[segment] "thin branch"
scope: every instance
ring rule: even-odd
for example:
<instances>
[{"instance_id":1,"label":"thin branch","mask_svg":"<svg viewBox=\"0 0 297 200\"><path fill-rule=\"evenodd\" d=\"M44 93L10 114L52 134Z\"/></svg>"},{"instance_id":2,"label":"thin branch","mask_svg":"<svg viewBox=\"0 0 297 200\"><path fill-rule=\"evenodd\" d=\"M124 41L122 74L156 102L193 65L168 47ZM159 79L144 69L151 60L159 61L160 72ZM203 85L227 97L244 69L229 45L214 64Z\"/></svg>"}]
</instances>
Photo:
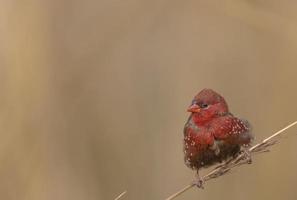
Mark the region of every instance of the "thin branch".
<instances>
[{"instance_id":1,"label":"thin branch","mask_svg":"<svg viewBox=\"0 0 297 200\"><path fill-rule=\"evenodd\" d=\"M123 192L114 199L114 200L118 200L122 198L127 192L128 191L125 191Z\"/></svg>"},{"instance_id":2,"label":"thin branch","mask_svg":"<svg viewBox=\"0 0 297 200\"><path fill-rule=\"evenodd\" d=\"M270 152L269 151L268 147L269 147L277 143L278 138L277 137L279 136L286 130L297 124L297 120L289 125L263 140L263 141L253 146L246 151L242 151L235 157L218 166L206 175L203 177L204 183L205 182L212 179L217 178L229 172L232 168L243 165L244 164L251 164L250 160L246 154L248 154L252 155L258 153ZM195 184L189 184L179 191L171 195L170 197L166 198L166 200L171 200L175 198L185 192L191 188L195 186Z\"/></svg>"}]
</instances>

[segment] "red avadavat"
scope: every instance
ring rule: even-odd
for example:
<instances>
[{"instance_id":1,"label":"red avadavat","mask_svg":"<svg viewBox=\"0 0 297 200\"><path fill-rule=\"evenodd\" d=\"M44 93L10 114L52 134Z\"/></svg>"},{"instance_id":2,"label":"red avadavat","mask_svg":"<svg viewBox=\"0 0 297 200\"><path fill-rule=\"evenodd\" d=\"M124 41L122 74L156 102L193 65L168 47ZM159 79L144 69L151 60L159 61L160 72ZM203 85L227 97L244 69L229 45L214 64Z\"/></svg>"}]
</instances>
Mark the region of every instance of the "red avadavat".
<instances>
[{"instance_id":1,"label":"red avadavat","mask_svg":"<svg viewBox=\"0 0 297 200\"><path fill-rule=\"evenodd\" d=\"M221 95L210 89L204 89L195 96L188 110L191 114L184 127L184 144L185 162L187 166L197 171L197 179L195 183L198 187L202 187L203 180L200 178L198 170L203 167L207 167L223 161L239 153L242 147L249 146L253 138L250 126L248 122L233 116L229 111L227 103Z\"/></svg>"}]
</instances>

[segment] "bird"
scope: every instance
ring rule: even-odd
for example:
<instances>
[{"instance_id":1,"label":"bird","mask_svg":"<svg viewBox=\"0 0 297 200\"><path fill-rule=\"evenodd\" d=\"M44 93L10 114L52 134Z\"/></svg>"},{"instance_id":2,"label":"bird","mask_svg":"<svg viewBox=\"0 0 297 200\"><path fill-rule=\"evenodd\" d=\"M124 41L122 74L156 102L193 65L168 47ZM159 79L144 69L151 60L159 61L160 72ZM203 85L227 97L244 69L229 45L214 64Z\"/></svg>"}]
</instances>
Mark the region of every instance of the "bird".
<instances>
[{"instance_id":1,"label":"bird","mask_svg":"<svg viewBox=\"0 0 297 200\"><path fill-rule=\"evenodd\" d=\"M196 171L196 178L193 184L200 188L203 188L203 180L199 174L199 169L210 167L236 156L241 152L245 152L251 163L250 155L246 149L251 145L254 137L252 133L252 129L250 124L247 120L238 118L231 114L228 108L228 105L223 97L212 89L203 89L195 96L187 110L190 114L183 131L184 135L184 159L186 166Z\"/></svg>"}]
</instances>

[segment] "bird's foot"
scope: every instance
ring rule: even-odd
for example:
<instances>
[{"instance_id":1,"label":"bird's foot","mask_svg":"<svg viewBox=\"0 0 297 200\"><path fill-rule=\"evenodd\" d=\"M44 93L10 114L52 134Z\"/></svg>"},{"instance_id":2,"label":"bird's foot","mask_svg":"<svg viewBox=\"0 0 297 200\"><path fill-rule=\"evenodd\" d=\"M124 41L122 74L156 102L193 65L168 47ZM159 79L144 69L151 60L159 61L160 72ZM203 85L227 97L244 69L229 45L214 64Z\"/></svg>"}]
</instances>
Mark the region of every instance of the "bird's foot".
<instances>
[{"instance_id":1,"label":"bird's foot","mask_svg":"<svg viewBox=\"0 0 297 200\"><path fill-rule=\"evenodd\" d=\"M203 177L202 179L199 175L199 173L197 170L196 179L191 183L194 185L198 187L199 188L204 189L203 185L204 183Z\"/></svg>"},{"instance_id":2,"label":"bird's foot","mask_svg":"<svg viewBox=\"0 0 297 200\"><path fill-rule=\"evenodd\" d=\"M201 179L197 179L193 181L192 184L193 185L197 186L199 188L204 189L204 185L203 187L204 181Z\"/></svg>"},{"instance_id":3,"label":"bird's foot","mask_svg":"<svg viewBox=\"0 0 297 200\"><path fill-rule=\"evenodd\" d=\"M247 149L244 149L243 151L244 157L247 163L248 164L252 164L251 152Z\"/></svg>"}]
</instances>

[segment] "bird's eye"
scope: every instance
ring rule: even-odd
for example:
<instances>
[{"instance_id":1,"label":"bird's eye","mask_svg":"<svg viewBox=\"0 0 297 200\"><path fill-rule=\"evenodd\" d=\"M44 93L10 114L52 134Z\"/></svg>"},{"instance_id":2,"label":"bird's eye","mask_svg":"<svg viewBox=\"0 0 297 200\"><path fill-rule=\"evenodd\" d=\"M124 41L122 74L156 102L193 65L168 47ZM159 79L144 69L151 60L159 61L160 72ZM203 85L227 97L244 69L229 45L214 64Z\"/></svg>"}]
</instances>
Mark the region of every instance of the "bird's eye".
<instances>
[{"instance_id":1,"label":"bird's eye","mask_svg":"<svg viewBox=\"0 0 297 200\"><path fill-rule=\"evenodd\" d=\"M208 104L204 103L203 103L199 106L202 108L207 108L208 106Z\"/></svg>"}]
</instances>

